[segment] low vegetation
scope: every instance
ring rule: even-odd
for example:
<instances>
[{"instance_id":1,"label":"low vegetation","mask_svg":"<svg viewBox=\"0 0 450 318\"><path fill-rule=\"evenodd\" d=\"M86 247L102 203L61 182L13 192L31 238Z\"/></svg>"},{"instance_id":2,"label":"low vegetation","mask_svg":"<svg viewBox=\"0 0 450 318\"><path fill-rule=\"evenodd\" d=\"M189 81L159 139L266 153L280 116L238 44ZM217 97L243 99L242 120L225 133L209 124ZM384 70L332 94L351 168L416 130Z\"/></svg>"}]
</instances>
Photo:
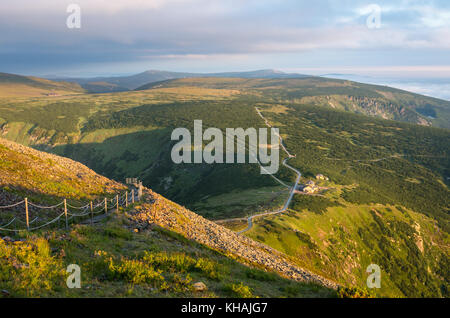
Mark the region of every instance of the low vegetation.
<instances>
[{"instance_id":1,"label":"low vegetation","mask_svg":"<svg viewBox=\"0 0 450 318\"><path fill-rule=\"evenodd\" d=\"M337 297L335 291L314 285L298 283L282 278L278 275L247 267L221 254L171 232L158 227L144 232L134 233L123 214L118 214L103 223L94 226L86 225L74 225L69 232L61 230L47 231L28 235L24 234L14 239L0 239L0 283L3 297L176 297ZM81 288L68 289L66 282L69 275L65 270L69 264L78 264L81 269ZM196 290L196 282L201 282L207 287L203 290ZM294 295L287 291L295 290Z\"/></svg>"},{"instance_id":2,"label":"low vegetation","mask_svg":"<svg viewBox=\"0 0 450 318\"><path fill-rule=\"evenodd\" d=\"M292 256L294 261L302 267L315 270L325 277L332 277L345 286L364 289L368 275L365 271L369 264L378 264L382 270L381 288L372 291L373 296L406 297L449 297L448 292L450 285L446 272L449 265L448 248L450 243L448 234L437 226L436 222L425 216L398 206L370 205L353 205L342 202L342 206L329 206L319 214L314 206L297 208L293 207L287 214L263 219L257 219L254 226L247 235Z\"/></svg>"}]
</instances>

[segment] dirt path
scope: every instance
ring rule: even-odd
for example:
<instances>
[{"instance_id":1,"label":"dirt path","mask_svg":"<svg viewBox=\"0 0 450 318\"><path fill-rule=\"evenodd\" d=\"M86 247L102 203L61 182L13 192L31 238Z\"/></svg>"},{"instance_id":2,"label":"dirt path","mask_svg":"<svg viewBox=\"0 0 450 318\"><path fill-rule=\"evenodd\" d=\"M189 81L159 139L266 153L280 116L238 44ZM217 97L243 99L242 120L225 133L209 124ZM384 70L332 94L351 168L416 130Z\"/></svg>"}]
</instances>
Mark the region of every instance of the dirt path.
<instances>
[{"instance_id":1,"label":"dirt path","mask_svg":"<svg viewBox=\"0 0 450 318\"><path fill-rule=\"evenodd\" d=\"M285 158L282 163L284 166L296 173L297 177L295 182L293 186L291 187L289 195L284 205L281 209L274 211L266 212L249 216L247 219L247 223L248 223L247 228L237 232L237 234L241 234L250 230L253 226L253 219L269 215L273 215L281 213L287 210L295 192L295 190L300 181L301 175L300 171L299 171L288 164L287 161L291 158L295 157L297 155L292 155L287 149L284 144L283 139L278 133L277 135L280 141L280 144L284 151L288 156L288 158ZM218 220L217 223L222 223L230 221L239 221L244 220L247 218L232 218L230 219ZM257 107L254 108L258 114L265 122L268 127L272 127L266 118L265 118Z\"/></svg>"},{"instance_id":2,"label":"dirt path","mask_svg":"<svg viewBox=\"0 0 450 318\"><path fill-rule=\"evenodd\" d=\"M286 211L287 210L295 192L295 190L299 182L301 177L301 173L296 169L286 163L286 161L290 158L287 158L283 160L283 165L295 172L297 176L295 183L291 188L289 196L284 205L281 209L274 211L266 212L250 216L247 218L248 224L247 228L237 232L237 234L241 234L251 229L253 225L253 219L259 217L278 214Z\"/></svg>"}]
</instances>

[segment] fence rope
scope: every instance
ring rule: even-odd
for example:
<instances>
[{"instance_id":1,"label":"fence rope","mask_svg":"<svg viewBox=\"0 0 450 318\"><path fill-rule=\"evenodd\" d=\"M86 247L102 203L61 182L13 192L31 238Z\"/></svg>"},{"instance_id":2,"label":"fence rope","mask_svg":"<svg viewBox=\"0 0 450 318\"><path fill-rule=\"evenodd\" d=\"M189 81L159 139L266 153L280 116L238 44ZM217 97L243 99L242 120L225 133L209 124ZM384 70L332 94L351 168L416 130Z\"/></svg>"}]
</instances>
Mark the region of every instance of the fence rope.
<instances>
[{"instance_id":1,"label":"fence rope","mask_svg":"<svg viewBox=\"0 0 450 318\"><path fill-rule=\"evenodd\" d=\"M31 224L35 222L40 218L38 216L36 217L31 221L29 221L29 224ZM17 219L17 221L23 224L26 224L26 222L22 221L19 219Z\"/></svg>"},{"instance_id":2,"label":"fence rope","mask_svg":"<svg viewBox=\"0 0 450 318\"><path fill-rule=\"evenodd\" d=\"M27 229L19 230L13 229L9 229L1 227L0 228L1 232L2 231L17 232L26 230Z\"/></svg>"},{"instance_id":3,"label":"fence rope","mask_svg":"<svg viewBox=\"0 0 450 318\"><path fill-rule=\"evenodd\" d=\"M17 203L5 206L0 206L1 209L6 209L14 207L24 203L26 201L24 200L21 201Z\"/></svg>"},{"instance_id":4,"label":"fence rope","mask_svg":"<svg viewBox=\"0 0 450 318\"><path fill-rule=\"evenodd\" d=\"M91 211L87 211L87 213L85 209L85 212L77 214L73 213L71 213L68 211L67 210L67 214L74 217L78 217L85 216L91 213L89 212Z\"/></svg>"},{"instance_id":5,"label":"fence rope","mask_svg":"<svg viewBox=\"0 0 450 318\"><path fill-rule=\"evenodd\" d=\"M9 226L11 224L16 220L16 217L14 217L9 223L2 225L0 225L0 228Z\"/></svg>"},{"instance_id":6,"label":"fence rope","mask_svg":"<svg viewBox=\"0 0 450 318\"><path fill-rule=\"evenodd\" d=\"M29 231L36 230L51 224L55 222L61 218L64 214L64 212L62 213L54 219L42 225L32 228L29 229ZM26 230L28 229L23 229L23 231Z\"/></svg>"},{"instance_id":7,"label":"fence rope","mask_svg":"<svg viewBox=\"0 0 450 318\"><path fill-rule=\"evenodd\" d=\"M0 231L16 232L37 230L52 224L61 219L62 216L68 215L67 221L74 219L76 217L80 217L97 214L104 213L106 214L109 211L105 211L105 198L96 204L92 201L92 211L91 208L91 203L79 207L71 205L66 202L66 206L72 209L81 210L83 211L80 213L73 213L68 210L63 212L53 219L43 224L33 227L28 227L32 224L35 223L39 220L39 216L37 216L32 220L27 223L14 216L7 224L0 225ZM109 209L116 209L128 203L133 202L133 198L132 197L133 191L130 191L110 199L106 199L106 202L112 203ZM57 204L50 206L44 206L31 202L28 200L26 205L41 209L54 209L64 204L64 200ZM27 229L12 229L7 227L14 223L16 221L23 224L27 224ZM9 209L25 203L26 199L19 202L5 206L0 206L0 209ZM94 211L100 207L101 207L98 211Z\"/></svg>"},{"instance_id":8,"label":"fence rope","mask_svg":"<svg viewBox=\"0 0 450 318\"><path fill-rule=\"evenodd\" d=\"M33 203L29 201L28 200L28 205L41 209L52 209L60 206L65 202L63 201L58 204L51 206L41 206Z\"/></svg>"},{"instance_id":9,"label":"fence rope","mask_svg":"<svg viewBox=\"0 0 450 318\"><path fill-rule=\"evenodd\" d=\"M82 210L85 209L90 206L90 204L86 204L86 205L80 207L72 206L71 204L67 203L67 206L71 208L76 209Z\"/></svg>"},{"instance_id":10,"label":"fence rope","mask_svg":"<svg viewBox=\"0 0 450 318\"><path fill-rule=\"evenodd\" d=\"M104 201L102 201L100 202L94 206L93 205L93 209L94 209L100 206L104 207Z\"/></svg>"}]
</instances>

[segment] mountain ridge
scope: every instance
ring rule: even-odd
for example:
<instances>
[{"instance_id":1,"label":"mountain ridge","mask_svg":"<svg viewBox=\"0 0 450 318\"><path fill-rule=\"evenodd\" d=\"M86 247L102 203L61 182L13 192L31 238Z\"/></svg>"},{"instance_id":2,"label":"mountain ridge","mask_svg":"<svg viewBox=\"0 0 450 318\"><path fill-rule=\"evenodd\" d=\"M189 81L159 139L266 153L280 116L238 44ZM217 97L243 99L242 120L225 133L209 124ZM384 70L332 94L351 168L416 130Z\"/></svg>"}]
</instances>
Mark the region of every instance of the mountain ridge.
<instances>
[{"instance_id":1,"label":"mountain ridge","mask_svg":"<svg viewBox=\"0 0 450 318\"><path fill-rule=\"evenodd\" d=\"M181 78L204 77L244 78L297 78L308 77L307 75L292 73L286 73L270 69L266 69L264 70L238 72L201 73L183 72L176 72L156 70L150 70L128 76L99 77L87 78L71 78L53 79L56 80L61 80L75 82L79 84L91 92L102 92L92 87L92 83L99 82L104 82L116 86L108 91L116 91L133 90L143 85L161 81Z\"/></svg>"}]
</instances>

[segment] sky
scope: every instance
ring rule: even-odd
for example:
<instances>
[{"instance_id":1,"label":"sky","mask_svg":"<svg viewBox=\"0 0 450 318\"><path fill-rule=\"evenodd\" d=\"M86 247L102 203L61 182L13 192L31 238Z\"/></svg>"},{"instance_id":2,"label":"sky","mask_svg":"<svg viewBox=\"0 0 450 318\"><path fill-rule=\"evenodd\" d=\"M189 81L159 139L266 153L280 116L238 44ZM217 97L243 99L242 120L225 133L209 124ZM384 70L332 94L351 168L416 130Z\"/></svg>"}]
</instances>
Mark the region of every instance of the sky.
<instances>
[{"instance_id":1,"label":"sky","mask_svg":"<svg viewBox=\"0 0 450 318\"><path fill-rule=\"evenodd\" d=\"M42 76L76 76L121 75L138 73L150 69L190 72L211 72L271 69L315 75L332 74L347 74L351 76L368 76L374 78L388 78L402 81L450 84L450 1L411 1L407 0L379 1L318 0L314 1L284 0L35 0L0 0L0 72ZM80 9L80 28L68 28L67 21L73 11L67 12L69 4L76 4Z\"/></svg>"}]
</instances>

